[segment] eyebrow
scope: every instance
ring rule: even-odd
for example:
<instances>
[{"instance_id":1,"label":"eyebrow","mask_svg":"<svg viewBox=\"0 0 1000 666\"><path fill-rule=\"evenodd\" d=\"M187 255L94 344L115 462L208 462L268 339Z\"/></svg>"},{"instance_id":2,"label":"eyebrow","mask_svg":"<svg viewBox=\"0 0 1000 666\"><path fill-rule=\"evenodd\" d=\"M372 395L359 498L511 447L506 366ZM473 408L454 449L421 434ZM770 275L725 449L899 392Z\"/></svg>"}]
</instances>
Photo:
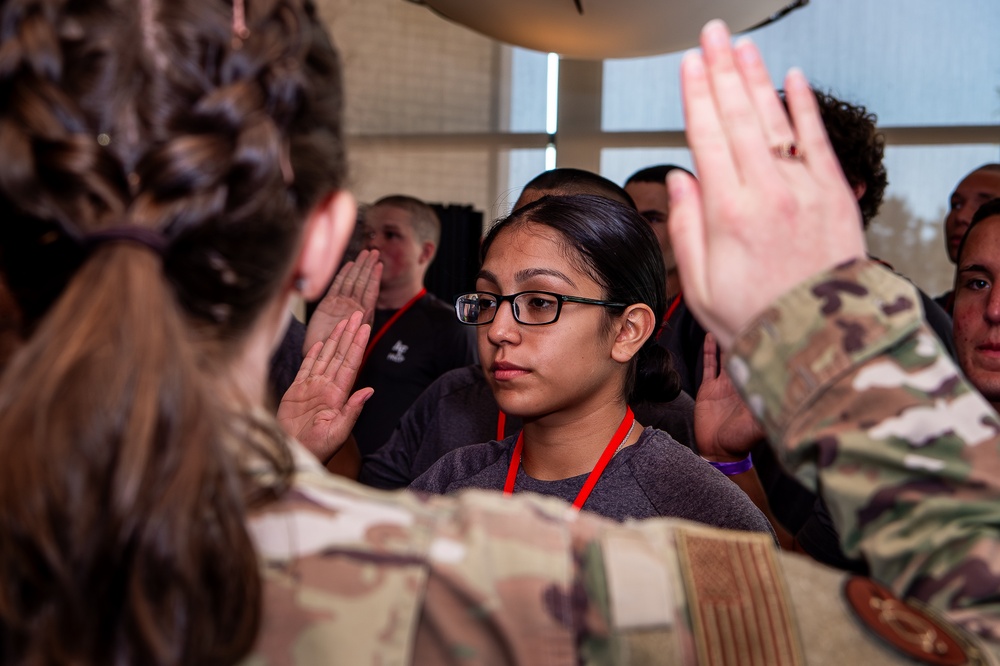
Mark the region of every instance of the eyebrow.
<instances>
[{"instance_id":1,"label":"eyebrow","mask_svg":"<svg viewBox=\"0 0 1000 666\"><path fill-rule=\"evenodd\" d=\"M566 282L571 286L576 287L575 283L570 277L559 271L553 269L543 268L522 269L514 274L515 282L523 282L533 277L542 276L549 276L558 278ZM498 284L500 284L495 274L486 270L481 270L477 275L477 279L483 279Z\"/></svg>"},{"instance_id":2,"label":"eyebrow","mask_svg":"<svg viewBox=\"0 0 1000 666\"><path fill-rule=\"evenodd\" d=\"M980 264L969 264L971 265L964 266L957 269L957 273L977 272L981 272L988 273L990 272L984 265Z\"/></svg>"}]
</instances>

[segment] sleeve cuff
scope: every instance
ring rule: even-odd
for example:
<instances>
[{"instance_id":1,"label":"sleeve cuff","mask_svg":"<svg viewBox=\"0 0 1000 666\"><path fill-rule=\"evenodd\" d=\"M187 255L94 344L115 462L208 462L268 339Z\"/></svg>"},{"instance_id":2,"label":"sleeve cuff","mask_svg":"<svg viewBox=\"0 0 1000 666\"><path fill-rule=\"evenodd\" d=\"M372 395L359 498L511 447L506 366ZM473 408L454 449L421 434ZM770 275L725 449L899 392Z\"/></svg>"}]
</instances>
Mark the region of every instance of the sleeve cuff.
<instances>
[{"instance_id":1,"label":"sleeve cuff","mask_svg":"<svg viewBox=\"0 0 1000 666\"><path fill-rule=\"evenodd\" d=\"M915 331L921 324L922 314L918 292L912 284L877 263L867 260L856 260L815 276L785 294L754 320L736 337L726 366L734 383L774 441L779 440L794 417L813 402L820 393L857 364L881 353Z\"/></svg>"}]
</instances>

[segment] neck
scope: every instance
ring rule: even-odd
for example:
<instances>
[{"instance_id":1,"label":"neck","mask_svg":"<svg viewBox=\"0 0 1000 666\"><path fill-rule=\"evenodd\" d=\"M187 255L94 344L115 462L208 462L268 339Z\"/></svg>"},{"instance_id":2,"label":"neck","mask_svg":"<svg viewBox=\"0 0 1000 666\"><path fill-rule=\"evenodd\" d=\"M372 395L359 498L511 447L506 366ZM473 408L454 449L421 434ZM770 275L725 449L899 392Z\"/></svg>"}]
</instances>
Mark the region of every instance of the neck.
<instances>
[{"instance_id":1,"label":"neck","mask_svg":"<svg viewBox=\"0 0 1000 666\"><path fill-rule=\"evenodd\" d=\"M666 295L668 304L681 292L681 285L678 271L675 269L667 272L666 289Z\"/></svg>"},{"instance_id":2,"label":"neck","mask_svg":"<svg viewBox=\"0 0 1000 666\"><path fill-rule=\"evenodd\" d=\"M580 416L567 418L562 413L524 422L524 445L521 464L528 475L539 480L557 480L589 473L594 467L620 425L625 414L626 404L621 400L609 402L597 410L588 412ZM641 430L637 423L624 445L630 445L636 441Z\"/></svg>"},{"instance_id":3,"label":"neck","mask_svg":"<svg viewBox=\"0 0 1000 666\"><path fill-rule=\"evenodd\" d=\"M376 304L376 309L390 309L394 310L402 307L420 292L423 287L422 281L410 282L400 285L381 285L379 295Z\"/></svg>"},{"instance_id":4,"label":"neck","mask_svg":"<svg viewBox=\"0 0 1000 666\"><path fill-rule=\"evenodd\" d=\"M267 405L271 402L268 388L269 360L282 340L291 319L290 313L296 297L290 292L282 297L278 298L263 311L258 322L248 333L246 338L238 343L241 347L234 354L224 373L219 373L223 380L218 388L219 393L231 404L243 405L247 399L255 406Z\"/></svg>"}]
</instances>

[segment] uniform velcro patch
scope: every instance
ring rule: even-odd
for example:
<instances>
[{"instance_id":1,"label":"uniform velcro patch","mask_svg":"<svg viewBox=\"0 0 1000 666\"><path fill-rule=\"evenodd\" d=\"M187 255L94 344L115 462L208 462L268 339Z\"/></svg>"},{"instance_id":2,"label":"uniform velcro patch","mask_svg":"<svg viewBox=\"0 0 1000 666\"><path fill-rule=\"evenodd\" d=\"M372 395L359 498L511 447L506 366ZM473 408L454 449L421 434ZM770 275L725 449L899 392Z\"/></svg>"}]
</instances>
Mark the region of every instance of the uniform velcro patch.
<instances>
[{"instance_id":1,"label":"uniform velcro patch","mask_svg":"<svg viewBox=\"0 0 1000 666\"><path fill-rule=\"evenodd\" d=\"M680 569L684 581L691 626L700 664L715 666L795 666L806 663L791 613L791 606L777 565L773 542L769 535L740 532L722 532L686 527L678 530L676 535Z\"/></svg>"}]
</instances>

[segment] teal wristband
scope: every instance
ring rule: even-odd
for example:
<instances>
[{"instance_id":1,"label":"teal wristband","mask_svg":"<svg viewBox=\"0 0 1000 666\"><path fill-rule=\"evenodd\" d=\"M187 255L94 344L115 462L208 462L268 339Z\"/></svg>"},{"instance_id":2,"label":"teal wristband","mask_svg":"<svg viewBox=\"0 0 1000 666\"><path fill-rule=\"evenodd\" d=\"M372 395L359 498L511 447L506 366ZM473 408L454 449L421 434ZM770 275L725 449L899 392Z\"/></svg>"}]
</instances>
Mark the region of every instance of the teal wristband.
<instances>
[{"instance_id":1,"label":"teal wristband","mask_svg":"<svg viewBox=\"0 0 1000 666\"><path fill-rule=\"evenodd\" d=\"M748 471L753 468L752 456L748 453L747 457L743 460L734 462L717 462L707 461L712 466L727 476L734 476Z\"/></svg>"}]
</instances>

